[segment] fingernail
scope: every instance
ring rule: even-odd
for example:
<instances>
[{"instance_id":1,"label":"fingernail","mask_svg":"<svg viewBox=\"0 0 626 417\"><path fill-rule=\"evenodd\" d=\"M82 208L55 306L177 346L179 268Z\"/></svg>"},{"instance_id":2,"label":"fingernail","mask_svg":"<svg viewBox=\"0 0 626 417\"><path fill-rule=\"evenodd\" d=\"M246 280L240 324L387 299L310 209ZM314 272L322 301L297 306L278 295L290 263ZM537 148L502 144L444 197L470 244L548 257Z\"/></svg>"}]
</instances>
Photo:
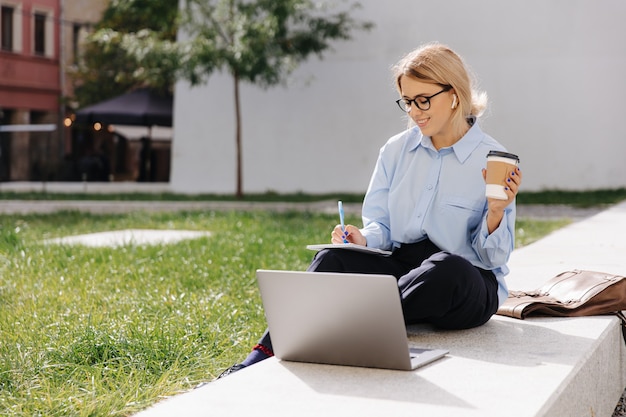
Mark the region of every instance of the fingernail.
<instances>
[{"instance_id":1,"label":"fingernail","mask_svg":"<svg viewBox=\"0 0 626 417\"><path fill-rule=\"evenodd\" d=\"M515 175L515 172L512 172L511 175Z\"/></svg>"},{"instance_id":2,"label":"fingernail","mask_svg":"<svg viewBox=\"0 0 626 417\"><path fill-rule=\"evenodd\" d=\"M511 181L510 177L508 180L507 178L507 182L511 182Z\"/></svg>"},{"instance_id":3,"label":"fingernail","mask_svg":"<svg viewBox=\"0 0 626 417\"><path fill-rule=\"evenodd\" d=\"M507 187L505 187L505 190L509 190L509 188Z\"/></svg>"}]
</instances>

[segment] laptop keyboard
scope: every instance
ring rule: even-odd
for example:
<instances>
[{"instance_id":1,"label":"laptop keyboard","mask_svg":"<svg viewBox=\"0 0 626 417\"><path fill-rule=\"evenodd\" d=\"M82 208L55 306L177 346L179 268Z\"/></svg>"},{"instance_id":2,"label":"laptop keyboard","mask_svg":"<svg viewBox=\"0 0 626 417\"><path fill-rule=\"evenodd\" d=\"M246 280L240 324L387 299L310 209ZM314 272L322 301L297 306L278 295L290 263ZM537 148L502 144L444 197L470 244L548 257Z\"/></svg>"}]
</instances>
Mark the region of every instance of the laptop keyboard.
<instances>
[{"instance_id":1,"label":"laptop keyboard","mask_svg":"<svg viewBox=\"0 0 626 417\"><path fill-rule=\"evenodd\" d=\"M410 356L411 359L417 358L418 357L423 353L427 351L428 349L413 348L409 348Z\"/></svg>"}]
</instances>

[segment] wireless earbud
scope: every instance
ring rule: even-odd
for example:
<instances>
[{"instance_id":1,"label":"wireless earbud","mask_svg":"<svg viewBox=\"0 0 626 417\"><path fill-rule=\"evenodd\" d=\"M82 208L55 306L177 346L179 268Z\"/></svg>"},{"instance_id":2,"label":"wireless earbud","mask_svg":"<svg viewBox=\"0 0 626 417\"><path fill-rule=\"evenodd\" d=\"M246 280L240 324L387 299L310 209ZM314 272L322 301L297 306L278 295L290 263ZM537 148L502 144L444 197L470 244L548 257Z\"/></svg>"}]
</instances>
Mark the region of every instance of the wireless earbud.
<instances>
[{"instance_id":1,"label":"wireless earbud","mask_svg":"<svg viewBox=\"0 0 626 417\"><path fill-rule=\"evenodd\" d=\"M454 109L456 108L457 101L457 97L456 94L453 94L453 100L451 108Z\"/></svg>"}]
</instances>

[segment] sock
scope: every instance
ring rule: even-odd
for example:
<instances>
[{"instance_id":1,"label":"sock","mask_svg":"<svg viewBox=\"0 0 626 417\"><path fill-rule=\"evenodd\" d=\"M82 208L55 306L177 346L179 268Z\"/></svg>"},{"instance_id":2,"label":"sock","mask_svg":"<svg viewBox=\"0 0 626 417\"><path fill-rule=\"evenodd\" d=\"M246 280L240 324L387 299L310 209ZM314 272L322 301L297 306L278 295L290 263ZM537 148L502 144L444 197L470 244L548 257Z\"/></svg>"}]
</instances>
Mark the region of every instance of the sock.
<instances>
[{"instance_id":1,"label":"sock","mask_svg":"<svg viewBox=\"0 0 626 417\"><path fill-rule=\"evenodd\" d=\"M249 366L266 359L274 355L271 349L261 344L256 344L253 348L249 355L247 357L240 365Z\"/></svg>"}]
</instances>

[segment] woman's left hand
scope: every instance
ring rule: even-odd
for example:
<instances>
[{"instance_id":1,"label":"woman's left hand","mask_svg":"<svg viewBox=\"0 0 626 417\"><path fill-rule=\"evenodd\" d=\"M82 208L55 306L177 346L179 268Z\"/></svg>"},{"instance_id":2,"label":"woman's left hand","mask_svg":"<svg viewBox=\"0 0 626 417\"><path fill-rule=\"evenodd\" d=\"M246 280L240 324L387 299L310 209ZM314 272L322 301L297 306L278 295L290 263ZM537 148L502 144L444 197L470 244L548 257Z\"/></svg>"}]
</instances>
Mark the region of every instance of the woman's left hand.
<instances>
[{"instance_id":1,"label":"woman's left hand","mask_svg":"<svg viewBox=\"0 0 626 417\"><path fill-rule=\"evenodd\" d=\"M521 171L518 166L512 171L510 172L506 181L505 192L508 198L504 200L495 199L491 198L487 198L488 202L488 210L487 221L489 233L493 232L498 227L503 216L505 208L514 201L521 185L522 179ZM482 170L483 177L486 181L486 169Z\"/></svg>"},{"instance_id":2,"label":"woman's left hand","mask_svg":"<svg viewBox=\"0 0 626 417\"><path fill-rule=\"evenodd\" d=\"M522 181L522 176L521 171L518 166L512 171L510 172L506 181L506 185L504 190L508 198L505 200L503 200L488 198L489 210L503 210L515 199ZM482 170L483 177L486 181L486 169Z\"/></svg>"}]
</instances>

